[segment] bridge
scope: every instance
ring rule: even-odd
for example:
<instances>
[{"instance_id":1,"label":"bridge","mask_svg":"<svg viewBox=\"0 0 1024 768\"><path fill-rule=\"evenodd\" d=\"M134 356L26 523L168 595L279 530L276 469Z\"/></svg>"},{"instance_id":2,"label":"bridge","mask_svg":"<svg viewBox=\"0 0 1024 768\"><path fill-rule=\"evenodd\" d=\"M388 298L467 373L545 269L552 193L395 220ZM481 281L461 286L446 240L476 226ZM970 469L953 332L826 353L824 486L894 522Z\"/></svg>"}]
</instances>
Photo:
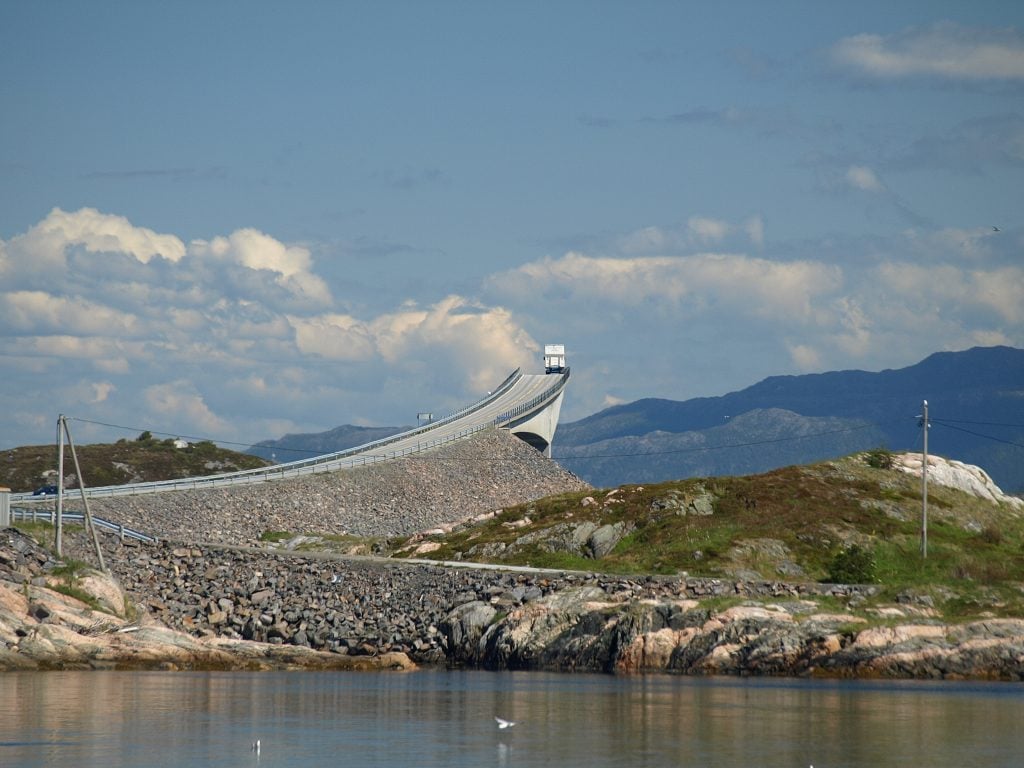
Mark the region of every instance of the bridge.
<instances>
[{"instance_id":1,"label":"bridge","mask_svg":"<svg viewBox=\"0 0 1024 768\"><path fill-rule=\"evenodd\" d=\"M86 488L84 493L91 498L138 495L174 491L247 485L353 468L424 452L456 440L464 439L482 430L495 427L507 430L546 455L550 455L563 397L570 373L569 368L558 367L546 374L524 374L517 368L494 390L480 400L447 416L402 433L346 450L264 468L175 480ZM28 504L53 501L54 495L38 496L29 493L10 494L10 504ZM65 490L65 495L80 496L80 489Z\"/></svg>"}]
</instances>

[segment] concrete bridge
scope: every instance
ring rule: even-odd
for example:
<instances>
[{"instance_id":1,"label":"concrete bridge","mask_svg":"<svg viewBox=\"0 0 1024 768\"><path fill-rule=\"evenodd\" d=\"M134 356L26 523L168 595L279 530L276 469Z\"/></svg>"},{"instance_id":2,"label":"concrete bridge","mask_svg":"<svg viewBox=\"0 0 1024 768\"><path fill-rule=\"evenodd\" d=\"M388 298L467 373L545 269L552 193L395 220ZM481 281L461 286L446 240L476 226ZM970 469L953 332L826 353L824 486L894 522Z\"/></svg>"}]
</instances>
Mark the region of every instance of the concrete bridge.
<instances>
[{"instance_id":1,"label":"concrete bridge","mask_svg":"<svg viewBox=\"0 0 1024 768\"><path fill-rule=\"evenodd\" d=\"M394 459L426 451L455 440L463 439L484 429L495 427L508 430L549 457L569 372L567 367L545 374L523 374L519 368L484 398L443 418L402 433L347 450L265 468L177 480L86 488L86 494L91 498L148 494L190 489L214 488L261 483L317 473L332 472ZM20 505L53 501L53 496L35 496L30 493L10 494L10 502ZM66 489L64 494L79 497L80 489Z\"/></svg>"}]
</instances>

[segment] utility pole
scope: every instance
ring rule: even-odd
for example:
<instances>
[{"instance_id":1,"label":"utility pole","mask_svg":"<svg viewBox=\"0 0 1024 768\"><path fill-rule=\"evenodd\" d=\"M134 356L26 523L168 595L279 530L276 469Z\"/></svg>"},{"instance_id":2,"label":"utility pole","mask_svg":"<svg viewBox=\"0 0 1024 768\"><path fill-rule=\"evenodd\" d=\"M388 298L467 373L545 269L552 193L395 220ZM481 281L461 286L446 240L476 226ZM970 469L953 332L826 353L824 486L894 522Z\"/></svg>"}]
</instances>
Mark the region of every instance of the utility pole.
<instances>
[{"instance_id":1,"label":"utility pole","mask_svg":"<svg viewBox=\"0 0 1024 768\"><path fill-rule=\"evenodd\" d=\"M60 421L72 455L84 510L86 529L91 535L100 570L105 573L109 573L106 567L98 539L96 528L92 518L85 488L85 482L83 477L72 437L65 417L61 414Z\"/></svg>"},{"instance_id":2,"label":"utility pole","mask_svg":"<svg viewBox=\"0 0 1024 768\"><path fill-rule=\"evenodd\" d=\"M922 472L922 512L921 535L921 558L927 558L927 511L928 489L927 481L928 475L928 431L930 426L928 416L928 402L924 399L922 414L920 421L923 431Z\"/></svg>"},{"instance_id":3,"label":"utility pole","mask_svg":"<svg viewBox=\"0 0 1024 768\"><path fill-rule=\"evenodd\" d=\"M57 497L55 501L55 548L58 558L63 557L62 544L62 526L64 471L63 467L64 459L64 435L63 431L64 421L64 416L60 413L57 423L58 472L57 487Z\"/></svg>"}]
</instances>

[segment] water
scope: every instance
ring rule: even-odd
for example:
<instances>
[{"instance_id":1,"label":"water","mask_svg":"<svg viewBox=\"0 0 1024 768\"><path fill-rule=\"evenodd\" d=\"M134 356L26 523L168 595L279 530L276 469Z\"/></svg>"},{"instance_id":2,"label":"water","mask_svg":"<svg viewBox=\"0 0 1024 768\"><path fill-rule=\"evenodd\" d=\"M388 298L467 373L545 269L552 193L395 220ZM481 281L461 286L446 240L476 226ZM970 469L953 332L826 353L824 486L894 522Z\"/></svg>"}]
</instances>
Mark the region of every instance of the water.
<instances>
[{"instance_id":1,"label":"water","mask_svg":"<svg viewBox=\"0 0 1024 768\"><path fill-rule=\"evenodd\" d=\"M546 766L600 768L607 766L770 766L832 768L843 766L1016 766L1024 764L1024 687L1014 684L829 682L780 680L699 679L664 676L618 678L588 675L424 671L412 673L265 672L261 673L147 673L89 672L7 673L0 676L0 767L245 766L366 766L373 767ZM498 730L495 715L518 722L510 729ZM261 740L261 753L253 754L251 743Z\"/></svg>"}]
</instances>

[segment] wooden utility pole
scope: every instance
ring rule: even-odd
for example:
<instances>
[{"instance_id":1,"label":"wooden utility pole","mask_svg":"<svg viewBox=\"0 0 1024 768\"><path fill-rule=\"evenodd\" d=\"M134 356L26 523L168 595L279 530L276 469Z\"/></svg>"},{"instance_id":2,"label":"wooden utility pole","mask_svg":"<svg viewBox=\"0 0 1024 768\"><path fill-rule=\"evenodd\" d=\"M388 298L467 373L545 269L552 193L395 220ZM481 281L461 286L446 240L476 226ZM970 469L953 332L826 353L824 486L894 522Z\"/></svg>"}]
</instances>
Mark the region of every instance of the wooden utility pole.
<instances>
[{"instance_id":1,"label":"wooden utility pole","mask_svg":"<svg viewBox=\"0 0 1024 768\"><path fill-rule=\"evenodd\" d=\"M72 438L65 417L61 416L61 420L73 460L84 507L84 515L87 529L90 533L101 572L108 573L104 561L95 526L93 522L85 489L85 483L82 474Z\"/></svg>"},{"instance_id":2,"label":"wooden utility pole","mask_svg":"<svg viewBox=\"0 0 1024 768\"><path fill-rule=\"evenodd\" d=\"M922 513L921 536L921 552L922 558L927 558L927 517L928 487L927 483L928 475L928 432L929 428L928 409L928 402L924 399L921 421L923 432L922 473Z\"/></svg>"}]
</instances>

